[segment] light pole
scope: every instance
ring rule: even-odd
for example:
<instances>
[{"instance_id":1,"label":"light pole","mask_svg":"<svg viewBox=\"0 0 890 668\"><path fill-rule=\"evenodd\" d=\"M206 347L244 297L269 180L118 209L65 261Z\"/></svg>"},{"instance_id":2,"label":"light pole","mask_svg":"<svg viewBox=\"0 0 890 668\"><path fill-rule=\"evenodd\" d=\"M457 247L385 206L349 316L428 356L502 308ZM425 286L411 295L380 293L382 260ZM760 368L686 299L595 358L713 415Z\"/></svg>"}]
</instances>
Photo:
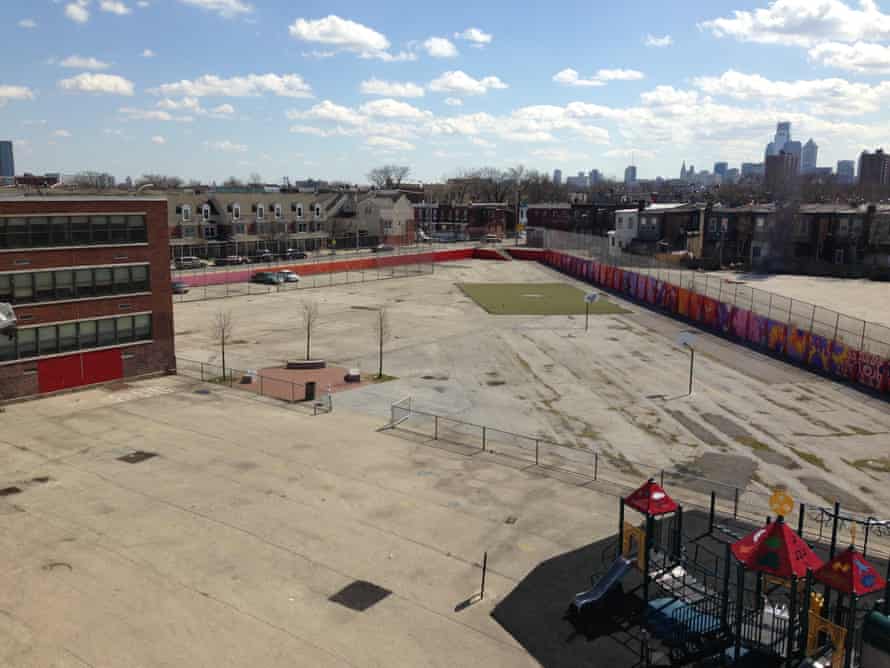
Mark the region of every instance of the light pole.
<instances>
[{"instance_id":1,"label":"light pole","mask_svg":"<svg viewBox=\"0 0 890 668\"><path fill-rule=\"evenodd\" d=\"M589 319L590 305L598 300L600 295L596 292L591 292L586 294L584 298L585 304L585 332L589 331Z\"/></svg>"},{"instance_id":2,"label":"light pole","mask_svg":"<svg viewBox=\"0 0 890 668\"><path fill-rule=\"evenodd\" d=\"M688 394L691 396L693 392L694 364L695 358L695 345L696 337L693 332L683 331L678 334L677 343L682 347L688 348L690 351L689 388Z\"/></svg>"}]
</instances>

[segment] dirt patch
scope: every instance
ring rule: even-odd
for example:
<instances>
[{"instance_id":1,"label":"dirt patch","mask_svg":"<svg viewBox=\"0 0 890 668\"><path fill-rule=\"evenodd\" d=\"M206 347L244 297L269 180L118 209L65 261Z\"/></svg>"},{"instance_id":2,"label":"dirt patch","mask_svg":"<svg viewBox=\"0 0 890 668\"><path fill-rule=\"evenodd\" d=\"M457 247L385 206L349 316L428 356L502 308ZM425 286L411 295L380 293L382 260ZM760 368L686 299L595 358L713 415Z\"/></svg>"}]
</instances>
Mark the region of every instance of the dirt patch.
<instances>
[{"instance_id":1,"label":"dirt patch","mask_svg":"<svg viewBox=\"0 0 890 668\"><path fill-rule=\"evenodd\" d=\"M705 428L698 422L691 417L679 411L666 409L666 412L680 424L694 435L694 436L707 445L715 447L725 447L725 444L716 436L712 432Z\"/></svg>"},{"instance_id":2,"label":"dirt patch","mask_svg":"<svg viewBox=\"0 0 890 668\"><path fill-rule=\"evenodd\" d=\"M806 462L818 467L827 472L829 471L825 464L824 460L820 457L812 453L789 446L792 451L801 459Z\"/></svg>"},{"instance_id":3,"label":"dirt patch","mask_svg":"<svg viewBox=\"0 0 890 668\"><path fill-rule=\"evenodd\" d=\"M770 464L791 469L800 467L793 459L772 449L769 445L759 440L745 428L722 415L706 413L701 416L706 422L739 444L751 449L758 458Z\"/></svg>"},{"instance_id":4,"label":"dirt patch","mask_svg":"<svg viewBox=\"0 0 890 668\"><path fill-rule=\"evenodd\" d=\"M840 502L842 508L853 512L868 513L872 512L872 508L863 502L856 496L837 486L821 478L813 477L803 477L799 480L806 486L808 490L820 496L830 503L836 501Z\"/></svg>"}]
</instances>

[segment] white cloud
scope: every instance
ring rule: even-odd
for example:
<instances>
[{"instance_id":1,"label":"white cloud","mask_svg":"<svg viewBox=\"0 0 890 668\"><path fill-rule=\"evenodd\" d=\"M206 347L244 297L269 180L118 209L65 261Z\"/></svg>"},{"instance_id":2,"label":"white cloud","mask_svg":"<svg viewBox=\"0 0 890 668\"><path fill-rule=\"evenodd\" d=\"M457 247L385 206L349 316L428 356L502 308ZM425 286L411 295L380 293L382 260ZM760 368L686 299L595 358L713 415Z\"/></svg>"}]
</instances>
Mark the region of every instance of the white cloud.
<instances>
[{"instance_id":1,"label":"white cloud","mask_svg":"<svg viewBox=\"0 0 890 668\"><path fill-rule=\"evenodd\" d=\"M25 29L33 29L37 27L36 21L30 18L26 18L19 21L18 26Z\"/></svg>"},{"instance_id":2,"label":"white cloud","mask_svg":"<svg viewBox=\"0 0 890 668\"><path fill-rule=\"evenodd\" d=\"M370 116L376 116L388 118L398 118L420 120L432 117L431 112L422 110L409 104L393 99L384 98L367 103L360 107L359 111Z\"/></svg>"},{"instance_id":3,"label":"white cloud","mask_svg":"<svg viewBox=\"0 0 890 668\"><path fill-rule=\"evenodd\" d=\"M146 0L138 0L136 4L137 4L138 7L142 8L146 8L150 7L150 3Z\"/></svg>"},{"instance_id":4,"label":"white cloud","mask_svg":"<svg viewBox=\"0 0 890 668\"><path fill-rule=\"evenodd\" d=\"M34 93L30 88L22 86L0 85L0 107L4 106L8 101L13 100L18 101L34 99Z\"/></svg>"},{"instance_id":5,"label":"white cloud","mask_svg":"<svg viewBox=\"0 0 890 668\"><path fill-rule=\"evenodd\" d=\"M205 75L195 80L182 80L178 82L163 84L149 92L167 96L183 96L200 97L205 96L228 97L240 97L257 96L268 93L281 97L298 98L312 98L311 88L300 75L294 74L279 75L270 73L262 75L254 74L226 79L213 75Z\"/></svg>"},{"instance_id":6,"label":"white cloud","mask_svg":"<svg viewBox=\"0 0 890 668\"><path fill-rule=\"evenodd\" d=\"M54 137L65 138L69 138L72 136L70 132L64 129L56 130L52 133Z\"/></svg>"},{"instance_id":7,"label":"white cloud","mask_svg":"<svg viewBox=\"0 0 890 668\"><path fill-rule=\"evenodd\" d=\"M481 79L476 79L459 70L446 72L432 81L428 86L431 91L445 93L454 93L468 95L478 95L487 93L491 89L505 89L509 87L496 76L488 76Z\"/></svg>"},{"instance_id":8,"label":"white cloud","mask_svg":"<svg viewBox=\"0 0 890 668\"><path fill-rule=\"evenodd\" d=\"M327 130L313 126L301 125L294 125L289 128L291 133L307 134L322 137L326 137L331 136Z\"/></svg>"},{"instance_id":9,"label":"white cloud","mask_svg":"<svg viewBox=\"0 0 890 668\"><path fill-rule=\"evenodd\" d=\"M127 107L123 107L118 110L130 120L143 120L167 122L177 121L178 122L192 122L194 119L190 116L184 116L178 117L174 116L167 111L151 109L150 110Z\"/></svg>"},{"instance_id":10,"label":"white cloud","mask_svg":"<svg viewBox=\"0 0 890 668\"><path fill-rule=\"evenodd\" d=\"M415 145L407 142L389 137L377 136L371 136L366 139L366 145L385 151L407 151L415 149Z\"/></svg>"},{"instance_id":11,"label":"white cloud","mask_svg":"<svg viewBox=\"0 0 890 668\"><path fill-rule=\"evenodd\" d=\"M471 143L480 147L488 149L492 149L496 147L496 144L486 139L479 137L470 137L469 140Z\"/></svg>"},{"instance_id":12,"label":"white cloud","mask_svg":"<svg viewBox=\"0 0 890 668\"><path fill-rule=\"evenodd\" d=\"M292 37L302 41L324 45L340 50L354 53L363 58L372 58L390 62L417 59L414 54L403 52L394 55L389 51L390 43L386 36L362 24L334 15L329 15L323 18L314 20L298 19L289 27L289 32Z\"/></svg>"},{"instance_id":13,"label":"white cloud","mask_svg":"<svg viewBox=\"0 0 890 668\"><path fill-rule=\"evenodd\" d=\"M290 120L305 119L309 119L331 121L355 125L362 123L366 120L365 116L347 107L335 104L329 100L325 100L320 103L315 105L308 110L302 111L291 110L285 113Z\"/></svg>"},{"instance_id":14,"label":"white cloud","mask_svg":"<svg viewBox=\"0 0 890 668\"><path fill-rule=\"evenodd\" d=\"M801 102L809 105L815 114L853 115L879 111L883 101L890 97L890 80L873 86L865 83L855 83L839 78L788 81L772 80L756 74L747 74L730 70L717 77L700 77L693 79L693 84L702 91L715 96L726 96L738 100L750 100L768 102Z\"/></svg>"},{"instance_id":15,"label":"white cloud","mask_svg":"<svg viewBox=\"0 0 890 668\"><path fill-rule=\"evenodd\" d=\"M463 104L462 99L454 97L445 98L444 103L449 106L462 106Z\"/></svg>"},{"instance_id":16,"label":"white cloud","mask_svg":"<svg viewBox=\"0 0 890 668\"><path fill-rule=\"evenodd\" d=\"M412 98L424 96L424 91L422 87L416 84L409 82L393 82L372 78L361 83L360 88L360 92L366 95L376 95L388 97L397 97Z\"/></svg>"},{"instance_id":17,"label":"white cloud","mask_svg":"<svg viewBox=\"0 0 890 668\"><path fill-rule=\"evenodd\" d=\"M238 153L242 153L247 152L248 149L247 145L235 143L229 140L220 140L222 141L204 142L205 147L216 151Z\"/></svg>"},{"instance_id":18,"label":"white cloud","mask_svg":"<svg viewBox=\"0 0 890 668\"><path fill-rule=\"evenodd\" d=\"M694 91L690 91L680 90L668 85L658 85L654 90L645 92L641 94L641 99L644 104L651 106L671 106L686 105L691 111L699 100L698 92Z\"/></svg>"},{"instance_id":19,"label":"white cloud","mask_svg":"<svg viewBox=\"0 0 890 668\"><path fill-rule=\"evenodd\" d=\"M209 110L211 114L226 115L230 115L235 113L235 108L230 104L223 104L213 108Z\"/></svg>"},{"instance_id":20,"label":"white cloud","mask_svg":"<svg viewBox=\"0 0 890 668\"><path fill-rule=\"evenodd\" d=\"M147 58L151 58L156 56L154 55L156 55L154 51L150 49L146 49L141 53L142 57Z\"/></svg>"},{"instance_id":21,"label":"white cloud","mask_svg":"<svg viewBox=\"0 0 890 668\"><path fill-rule=\"evenodd\" d=\"M824 65L858 73L869 74L883 74L890 73L890 46L863 42L859 41L853 44L845 44L837 42L827 42L816 45L808 51L808 55L811 59Z\"/></svg>"},{"instance_id":22,"label":"white cloud","mask_svg":"<svg viewBox=\"0 0 890 668\"><path fill-rule=\"evenodd\" d=\"M83 57L76 55L72 55L59 62L59 66L67 68L93 70L102 70L110 68L110 64L92 57Z\"/></svg>"},{"instance_id":23,"label":"white cloud","mask_svg":"<svg viewBox=\"0 0 890 668\"><path fill-rule=\"evenodd\" d=\"M474 27L470 27L462 32L454 33L454 38L464 40L470 42L475 46L480 48L490 43L493 39L492 35Z\"/></svg>"},{"instance_id":24,"label":"white cloud","mask_svg":"<svg viewBox=\"0 0 890 668\"><path fill-rule=\"evenodd\" d=\"M166 98L158 102L158 107L162 109L171 110L185 110L196 111L200 109L200 104L198 98L186 97L179 100L175 100L168 98Z\"/></svg>"},{"instance_id":25,"label":"white cloud","mask_svg":"<svg viewBox=\"0 0 890 668\"><path fill-rule=\"evenodd\" d=\"M82 24L88 22L90 15L88 10L89 0L75 0L65 6L65 13L68 18L74 22Z\"/></svg>"},{"instance_id":26,"label":"white cloud","mask_svg":"<svg viewBox=\"0 0 890 668\"><path fill-rule=\"evenodd\" d=\"M100 8L102 11L119 15L126 15L131 13L132 11L129 7L119 0L100 0Z\"/></svg>"},{"instance_id":27,"label":"white cloud","mask_svg":"<svg viewBox=\"0 0 890 668\"><path fill-rule=\"evenodd\" d=\"M62 90L130 96L134 95L134 86L132 82L118 75L83 73L74 77L62 80L57 83Z\"/></svg>"},{"instance_id":28,"label":"white cloud","mask_svg":"<svg viewBox=\"0 0 890 668\"><path fill-rule=\"evenodd\" d=\"M774 0L765 8L759 8L752 11L736 10L730 16L702 22L699 27L719 37L730 37L740 41L810 47L826 41L851 42L862 40L885 40L890 38L890 15L882 13L874 0L860 0L858 8L839 0Z\"/></svg>"},{"instance_id":29,"label":"white cloud","mask_svg":"<svg viewBox=\"0 0 890 668\"><path fill-rule=\"evenodd\" d=\"M159 136L154 136L151 138L151 142L158 145L162 145L166 144L166 140L165 137L161 136L157 135Z\"/></svg>"},{"instance_id":30,"label":"white cloud","mask_svg":"<svg viewBox=\"0 0 890 668\"><path fill-rule=\"evenodd\" d=\"M458 50L452 42L446 38L440 37L431 37L422 43L429 56L437 58L453 58L459 55Z\"/></svg>"},{"instance_id":31,"label":"white cloud","mask_svg":"<svg viewBox=\"0 0 890 668\"><path fill-rule=\"evenodd\" d=\"M658 37L648 33L644 41L645 46L652 48L662 48L670 46L673 44L673 39L670 35L666 35Z\"/></svg>"},{"instance_id":32,"label":"white cloud","mask_svg":"<svg viewBox=\"0 0 890 668\"><path fill-rule=\"evenodd\" d=\"M623 158L634 159L639 158L650 159L655 157L655 153L650 150L631 147L629 148L616 148L605 151L603 155L606 157L615 158Z\"/></svg>"},{"instance_id":33,"label":"white cloud","mask_svg":"<svg viewBox=\"0 0 890 668\"><path fill-rule=\"evenodd\" d=\"M102 131L106 134L112 136L123 136L123 131L120 129L114 129L106 128Z\"/></svg>"},{"instance_id":34,"label":"white cloud","mask_svg":"<svg viewBox=\"0 0 890 668\"><path fill-rule=\"evenodd\" d=\"M571 68L565 68L552 77L553 81L565 85L581 87L598 87L606 85L610 81L624 81L639 80L644 78L644 73L635 70L623 69L600 69L594 76L587 78L581 78L578 72Z\"/></svg>"},{"instance_id":35,"label":"white cloud","mask_svg":"<svg viewBox=\"0 0 890 668\"><path fill-rule=\"evenodd\" d=\"M198 8L207 11L214 12L224 18L232 18L251 13L253 9L252 5L238 0L179 0L180 3Z\"/></svg>"}]
</instances>

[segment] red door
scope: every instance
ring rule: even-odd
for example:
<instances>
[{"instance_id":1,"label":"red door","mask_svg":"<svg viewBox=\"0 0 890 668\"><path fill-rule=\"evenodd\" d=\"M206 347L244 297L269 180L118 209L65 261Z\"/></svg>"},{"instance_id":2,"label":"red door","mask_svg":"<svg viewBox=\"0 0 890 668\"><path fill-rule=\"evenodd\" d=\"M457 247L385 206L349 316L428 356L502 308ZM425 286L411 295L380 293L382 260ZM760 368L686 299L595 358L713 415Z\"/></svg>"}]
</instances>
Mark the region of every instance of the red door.
<instances>
[{"instance_id":1,"label":"red door","mask_svg":"<svg viewBox=\"0 0 890 668\"><path fill-rule=\"evenodd\" d=\"M91 384L105 382L122 378L123 374L122 356L120 349L114 349L83 354L83 384Z\"/></svg>"},{"instance_id":2,"label":"red door","mask_svg":"<svg viewBox=\"0 0 890 668\"><path fill-rule=\"evenodd\" d=\"M38 361L38 376L39 392L44 393L80 386L83 382L81 356L80 354L43 360Z\"/></svg>"}]
</instances>

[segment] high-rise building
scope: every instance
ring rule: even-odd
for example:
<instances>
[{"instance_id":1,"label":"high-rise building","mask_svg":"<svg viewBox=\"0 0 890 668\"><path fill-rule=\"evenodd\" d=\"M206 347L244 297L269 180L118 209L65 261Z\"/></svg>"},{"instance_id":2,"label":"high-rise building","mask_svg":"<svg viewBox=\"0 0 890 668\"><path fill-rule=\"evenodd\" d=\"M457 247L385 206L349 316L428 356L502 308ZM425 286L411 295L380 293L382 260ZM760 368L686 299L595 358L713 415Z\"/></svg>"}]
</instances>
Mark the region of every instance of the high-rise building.
<instances>
[{"instance_id":1,"label":"high-rise building","mask_svg":"<svg viewBox=\"0 0 890 668\"><path fill-rule=\"evenodd\" d=\"M687 177L687 172L685 160L684 160L681 167L680 178L681 180L685 180Z\"/></svg>"},{"instance_id":2,"label":"high-rise building","mask_svg":"<svg viewBox=\"0 0 890 668\"><path fill-rule=\"evenodd\" d=\"M14 182L15 172L13 145L12 141L0 141L0 183L10 183Z\"/></svg>"},{"instance_id":3,"label":"high-rise building","mask_svg":"<svg viewBox=\"0 0 890 668\"><path fill-rule=\"evenodd\" d=\"M855 180L855 161L851 160L842 160L837 162L837 179L838 183L848 185L853 184Z\"/></svg>"},{"instance_id":4,"label":"high-rise building","mask_svg":"<svg viewBox=\"0 0 890 668\"><path fill-rule=\"evenodd\" d=\"M580 190L586 190L589 184L587 175L583 172L578 172L577 176L569 176L566 180L566 184L569 189Z\"/></svg>"},{"instance_id":5,"label":"high-rise building","mask_svg":"<svg viewBox=\"0 0 890 668\"><path fill-rule=\"evenodd\" d=\"M875 186L881 186L890 184L890 155L884 153L883 149L878 149L873 153L863 152L860 157L858 171L858 181L860 185Z\"/></svg>"},{"instance_id":6,"label":"high-rise building","mask_svg":"<svg viewBox=\"0 0 890 668\"><path fill-rule=\"evenodd\" d=\"M818 151L818 146L811 137L802 149L801 164L801 171L805 174L811 172L816 169L817 165Z\"/></svg>"},{"instance_id":7,"label":"high-rise building","mask_svg":"<svg viewBox=\"0 0 890 668\"><path fill-rule=\"evenodd\" d=\"M559 169L555 169L553 173L553 183L558 186L562 186L562 171Z\"/></svg>"},{"instance_id":8,"label":"high-rise building","mask_svg":"<svg viewBox=\"0 0 890 668\"><path fill-rule=\"evenodd\" d=\"M626 168L624 174L624 181L625 185L631 185L637 183L637 168L635 165L631 165Z\"/></svg>"},{"instance_id":9,"label":"high-rise building","mask_svg":"<svg viewBox=\"0 0 890 668\"><path fill-rule=\"evenodd\" d=\"M764 163L741 163L741 178L762 178L764 175Z\"/></svg>"},{"instance_id":10,"label":"high-rise building","mask_svg":"<svg viewBox=\"0 0 890 668\"><path fill-rule=\"evenodd\" d=\"M773 141L768 144L765 151L765 156L778 155L781 151L792 152L786 149L786 145L791 141L791 122L778 122L777 129Z\"/></svg>"},{"instance_id":11,"label":"high-rise building","mask_svg":"<svg viewBox=\"0 0 890 668\"><path fill-rule=\"evenodd\" d=\"M764 184L766 189L776 194L787 193L792 189L798 179L799 169L799 163L797 155L783 151L777 155L767 156L765 163L765 171Z\"/></svg>"},{"instance_id":12,"label":"high-rise building","mask_svg":"<svg viewBox=\"0 0 890 668\"><path fill-rule=\"evenodd\" d=\"M715 162L713 170L715 177L719 177L721 180L725 180L726 174L728 170L728 162Z\"/></svg>"},{"instance_id":13,"label":"high-rise building","mask_svg":"<svg viewBox=\"0 0 890 668\"><path fill-rule=\"evenodd\" d=\"M589 173L589 184L592 186L597 184L602 181L602 176L601 172L597 169L592 169Z\"/></svg>"},{"instance_id":14,"label":"high-rise building","mask_svg":"<svg viewBox=\"0 0 890 668\"><path fill-rule=\"evenodd\" d=\"M794 155L797 159L798 169L800 170L801 161L802 155L802 144L798 141L789 141L785 143L783 151L788 154Z\"/></svg>"}]
</instances>

